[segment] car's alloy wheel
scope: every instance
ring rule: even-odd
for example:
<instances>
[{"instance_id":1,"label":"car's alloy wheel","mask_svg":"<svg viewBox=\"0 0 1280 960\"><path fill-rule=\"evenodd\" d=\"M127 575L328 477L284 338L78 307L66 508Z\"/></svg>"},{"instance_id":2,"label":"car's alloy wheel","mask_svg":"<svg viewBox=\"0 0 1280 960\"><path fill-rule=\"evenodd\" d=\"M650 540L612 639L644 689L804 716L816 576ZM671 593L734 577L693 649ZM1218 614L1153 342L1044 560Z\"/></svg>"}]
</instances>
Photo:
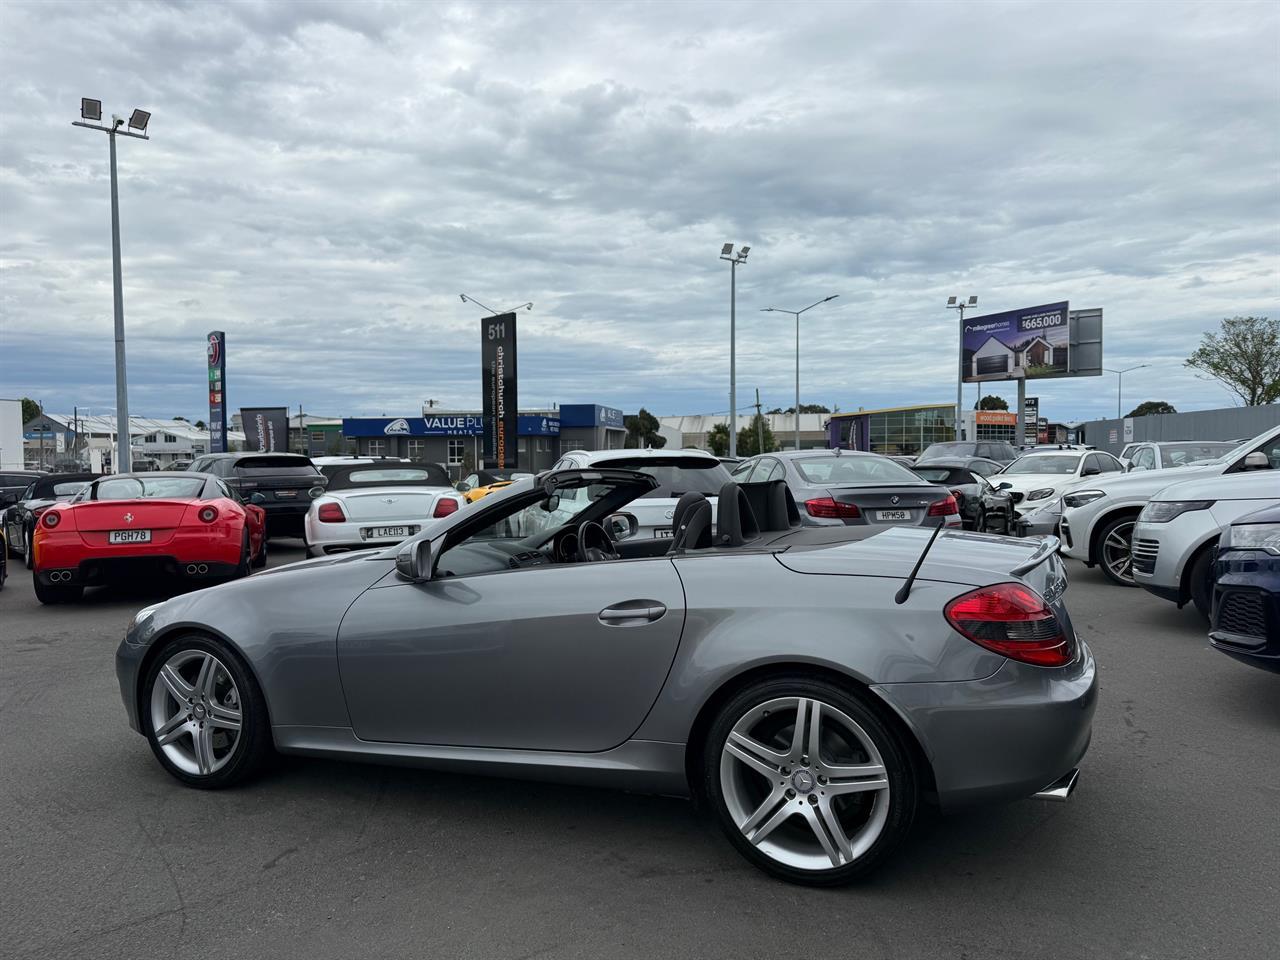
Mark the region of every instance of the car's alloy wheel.
<instances>
[{"instance_id":1,"label":"car's alloy wheel","mask_svg":"<svg viewBox=\"0 0 1280 960\"><path fill-rule=\"evenodd\" d=\"M197 787L225 787L251 774L269 750L269 727L260 690L235 655L220 642L200 636L176 640L162 651L149 669L143 700L143 727L155 755L172 775Z\"/></svg>"},{"instance_id":2,"label":"car's alloy wheel","mask_svg":"<svg viewBox=\"0 0 1280 960\"><path fill-rule=\"evenodd\" d=\"M1104 575L1114 583L1124 586L1137 586L1133 573L1132 548L1132 535L1137 521L1133 518L1120 518L1111 522L1101 531L1099 539L1099 557Z\"/></svg>"},{"instance_id":3,"label":"car's alloy wheel","mask_svg":"<svg viewBox=\"0 0 1280 960\"><path fill-rule=\"evenodd\" d=\"M713 728L706 786L730 839L749 860L774 875L797 882L826 885L848 882L871 869L886 856L908 829L916 804L915 778L907 754L885 724L853 694L825 681L799 679L786 683L771 682L755 687L728 704Z\"/></svg>"}]
</instances>

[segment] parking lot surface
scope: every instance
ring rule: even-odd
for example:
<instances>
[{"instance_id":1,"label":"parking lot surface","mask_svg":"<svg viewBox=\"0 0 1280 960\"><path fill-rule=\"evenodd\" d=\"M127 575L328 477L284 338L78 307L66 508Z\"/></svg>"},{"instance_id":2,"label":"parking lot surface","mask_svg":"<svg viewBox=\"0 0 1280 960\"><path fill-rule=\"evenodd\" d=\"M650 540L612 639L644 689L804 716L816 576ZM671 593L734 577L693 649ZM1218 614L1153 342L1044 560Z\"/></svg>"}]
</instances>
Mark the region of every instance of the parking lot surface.
<instances>
[{"instance_id":1,"label":"parking lot surface","mask_svg":"<svg viewBox=\"0 0 1280 960\"><path fill-rule=\"evenodd\" d=\"M1103 690L1079 787L1069 804L1028 801L944 817L926 809L893 863L860 886L818 891L775 882L754 870L684 801L406 769L288 758L245 788L213 793L183 788L159 768L143 739L127 728L112 666L115 647L134 612L155 597L116 589L92 590L74 607L41 608L24 568L14 561L0 602L0 955L19 957L475 957L670 957L1261 958L1276 955L1275 907L1280 881L1280 678L1243 666L1210 649L1199 617L1140 591L1119 589L1073 561L1067 606L1098 659ZM297 541L272 541L272 566L302 558Z\"/></svg>"}]
</instances>

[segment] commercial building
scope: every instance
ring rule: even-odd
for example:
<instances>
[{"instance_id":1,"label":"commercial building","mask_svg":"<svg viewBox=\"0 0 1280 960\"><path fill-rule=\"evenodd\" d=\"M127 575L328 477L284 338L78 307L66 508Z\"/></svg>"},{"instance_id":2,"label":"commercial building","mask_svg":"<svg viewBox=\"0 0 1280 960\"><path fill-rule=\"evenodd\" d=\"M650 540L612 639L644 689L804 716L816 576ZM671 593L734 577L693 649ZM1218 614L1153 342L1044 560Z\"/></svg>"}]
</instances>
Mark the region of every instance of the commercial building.
<instances>
[{"instance_id":1,"label":"commercial building","mask_svg":"<svg viewBox=\"0 0 1280 960\"><path fill-rule=\"evenodd\" d=\"M43 413L24 424L23 432L26 463L40 469L77 465L94 470L111 469L117 424L114 415L51 414ZM163 469L175 461L192 459L209 451L209 432L185 420L129 417L130 444L134 463L145 462L148 468ZM229 431L227 437L234 448L244 444L244 433Z\"/></svg>"},{"instance_id":2,"label":"commercial building","mask_svg":"<svg viewBox=\"0 0 1280 960\"><path fill-rule=\"evenodd\" d=\"M660 433L668 439L668 447L710 450L709 435L716 426L728 424L728 415L684 415L659 417ZM827 421L830 414L800 414L800 449L824 448L828 446ZM793 449L795 445L796 418L794 414L764 414L765 419L780 449ZM754 415L738 415L736 428L740 431L752 424Z\"/></svg>"},{"instance_id":3,"label":"commercial building","mask_svg":"<svg viewBox=\"0 0 1280 960\"><path fill-rule=\"evenodd\" d=\"M827 440L830 447L860 450L892 455L916 455L932 443L954 440L955 404L922 404L833 414L829 418Z\"/></svg>"}]
</instances>

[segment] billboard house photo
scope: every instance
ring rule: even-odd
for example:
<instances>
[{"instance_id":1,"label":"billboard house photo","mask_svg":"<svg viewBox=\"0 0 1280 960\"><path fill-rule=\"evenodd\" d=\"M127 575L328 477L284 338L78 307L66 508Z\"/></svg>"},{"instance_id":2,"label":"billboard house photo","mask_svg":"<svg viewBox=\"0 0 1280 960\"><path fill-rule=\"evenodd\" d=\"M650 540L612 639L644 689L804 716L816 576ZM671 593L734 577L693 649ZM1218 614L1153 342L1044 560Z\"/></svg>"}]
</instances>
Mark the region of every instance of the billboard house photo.
<instances>
[{"instance_id":1,"label":"billboard house photo","mask_svg":"<svg viewBox=\"0 0 1280 960\"><path fill-rule=\"evenodd\" d=\"M1067 301L978 317L963 319L962 344L965 382L1029 379L1070 375L1069 350L1070 333Z\"/></svg>"}]
</instances>

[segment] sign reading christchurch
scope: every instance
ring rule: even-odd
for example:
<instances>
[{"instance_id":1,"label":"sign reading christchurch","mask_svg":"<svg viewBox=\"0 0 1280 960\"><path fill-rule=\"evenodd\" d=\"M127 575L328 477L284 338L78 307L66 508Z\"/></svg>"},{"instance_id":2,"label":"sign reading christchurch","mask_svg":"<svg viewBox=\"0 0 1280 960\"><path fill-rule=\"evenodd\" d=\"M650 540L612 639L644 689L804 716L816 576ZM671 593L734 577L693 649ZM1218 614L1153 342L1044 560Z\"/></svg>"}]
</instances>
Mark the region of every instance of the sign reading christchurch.
<instances>
[{"instance_id":1,"label":"sign reading christchurch","mask_svg":"<svg viewBox=\"0 0 1280 960\"><path fill-rule=\"evenodd\" d=\"M486 318L481 321L484 438L483 455L485 466L491 469L509 469L517 467L518 448L516 326L515 312Z\"/></svg>"},{"instance_id":2,"label":"sign reading christchurch","mask_svg":"<svg viewBox=\"0 0 1280 960\"><path fill-rule=\"evenodd\" d=\"M965 382L1046 378L1070 375L1070 333L1068 303L1062 302L967 319L963 320L962 343Z\"/></svg>"},{"instance_id":3,"label":"sign reading christchurch","mask_svg":"<svg viewBox=\"0 0 1280 960\"><path fill-rule=\"evenodd\" d=\"M225 333L221 331L213 331L208 334L206 344L209 399L209 423L210 443L209 452L227 452L226 437L225 372Z\"/></svg>"},{"instance_id":4,"label":"sign reading christchurch","mask_svg":"<svg viewBox=\"0 0 1280 960\"><path fill-rule=\"evenodd\" d=\"M280 452L288 452L288 408L272 407L270 408L241 408L242 426L246 439L246 450L259 453Z\"/></svg>"}]
</instances>

